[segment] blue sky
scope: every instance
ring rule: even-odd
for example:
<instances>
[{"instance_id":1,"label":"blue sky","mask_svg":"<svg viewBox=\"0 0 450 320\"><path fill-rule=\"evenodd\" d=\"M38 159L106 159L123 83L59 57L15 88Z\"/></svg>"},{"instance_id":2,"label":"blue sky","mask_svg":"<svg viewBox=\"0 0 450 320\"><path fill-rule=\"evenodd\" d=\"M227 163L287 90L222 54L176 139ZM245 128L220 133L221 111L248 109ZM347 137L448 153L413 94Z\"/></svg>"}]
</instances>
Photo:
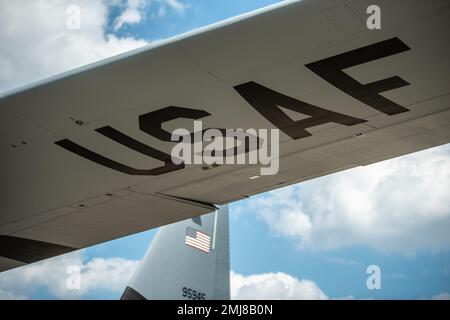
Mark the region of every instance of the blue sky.
<instances>
[{"instance_id":1,"label":"blue sky","mask_svg":"<svg viewBox=\"0 0 450 320\"><path fill-rule=\"evenodd\" d=\"M266 275L282 283L279 272L289 276L291 286L301 286L304 280L312 281L316 289L331 298L380 299L427 299L437 296L448 299L450 290L450 236L446 235L450 224L450 146L444 146L397 159L324 177L234 203L230 205L231 253L231 269L246 279L255 275ZM8 90L22 84L140 46L148 42L163 39L234 16L278 2L266 0L231 1L227 0L156 0L148 2L139 0L123 1L79 1L83 11L96 10L92 21L86 22L92 30L88 34L68 35L64 43L49 43L45 50L46 54L55 54L48 60L39 61L39 50L22 50L28 44L20 43L20 55L1 51L11 71L0 74L0 90ZM157 231L152 230L88 248L72 259L93 270L99 265L92 262L101 262L106 274L114 270L126 276L112 286L101 280L78 296L53 287L63 278L43 279L40 273L63 267L63 258L26 271L22 268L0 275L0 298L56 299L61 298L118 299L129 277ZM49 37L48 28L31 25L17 27L15 35L1 34L0 40L13 46L15 39L35 33L45 41ZM382 284L381 290L369 290L366 286L366 267L377 264L381 268ZM346 206L346 200L356 196L367 202L367 208L355 213ZM51 24L39 10L25 7L39 20ZM393 190L398 191L405 201L399 202L390 196ZM14 11L10 10L8 18L0 21L13 24ZM348 186L349 194L340 193L338 186ZM20 4L7 2L8 8L0 8L0 12ZM262 290L257 280L252 280L255 290ZM415 184L410 184L411 172L414 172ZM59 55L61 47L66 51L64 56ZM436 204L430 209L425 205L432 202ZM24 279L23 274L28 274L27 283ZM93 272L91 277L102 276ZM240 285L236 279L237 293Z\"/></svg>"},{"instance_id":2,"label":"blue sky","mask_svg":"<svg viewBox=\"0 0 450 320\"><path fill-rule=\"evenodd\" d=\"M125 35L133 35L150 40L167 38L176 35L226 19L235 16L282 1L271 0L249 1L221 1L197 0L186 2L186 9L181 13L178 11L168 9L163 17L158 17L157 14L160 8L160 3L156 2L152 2L148 5L146 19L141 23L132 25L128 25L119 30L118 34ZM111 23L121 12L120 8L114 8L111 12L110 21ZM113 31L113 22L107 29ZM157 16L152 18L152 14Z\"/></svg>"}]
</instances>

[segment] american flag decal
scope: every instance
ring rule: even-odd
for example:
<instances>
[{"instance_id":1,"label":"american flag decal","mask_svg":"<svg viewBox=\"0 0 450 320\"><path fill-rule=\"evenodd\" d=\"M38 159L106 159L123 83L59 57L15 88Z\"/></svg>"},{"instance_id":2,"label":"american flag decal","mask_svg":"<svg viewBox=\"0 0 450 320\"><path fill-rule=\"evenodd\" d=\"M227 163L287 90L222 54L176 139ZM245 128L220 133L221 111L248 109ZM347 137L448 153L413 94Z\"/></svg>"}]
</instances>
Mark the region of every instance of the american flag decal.
<instances>
[{"instance_id":1,"label":"american flag decal","mask_svg":"<svg viewBox=\"0 0 450 320\"><path fill-rule=\"evenodd\" d=\"M208 235L202 232L192 228L188 227L187 227L186 231L185 244L189 246L193 247L207 253L211 252L210 251L210 247L211 237Z\"/></svg>"}]
</instances>

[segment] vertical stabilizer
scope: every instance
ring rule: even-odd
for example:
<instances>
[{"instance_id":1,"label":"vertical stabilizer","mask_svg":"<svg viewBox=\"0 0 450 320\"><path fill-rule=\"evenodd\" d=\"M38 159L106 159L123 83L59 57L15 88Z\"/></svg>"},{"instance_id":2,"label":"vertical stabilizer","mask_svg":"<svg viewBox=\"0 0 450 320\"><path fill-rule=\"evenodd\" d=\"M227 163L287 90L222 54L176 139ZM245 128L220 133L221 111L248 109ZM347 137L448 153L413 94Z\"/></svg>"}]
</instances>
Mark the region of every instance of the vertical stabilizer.
<instances>
[{"instance_id":1,"label":"vertical stabilizer","mask_svg":"<svg viewBox=\"0 0 450 320\"><path fill-rule=\"evenodd\" d=\"M229 280L229 237L228 206L223 206L215 212L175 223L167 226L161 227L124 293L121 298L125 300L134 299L173 299L202 300L229 299L230 295Z\"/></svg>"}]
</instances>

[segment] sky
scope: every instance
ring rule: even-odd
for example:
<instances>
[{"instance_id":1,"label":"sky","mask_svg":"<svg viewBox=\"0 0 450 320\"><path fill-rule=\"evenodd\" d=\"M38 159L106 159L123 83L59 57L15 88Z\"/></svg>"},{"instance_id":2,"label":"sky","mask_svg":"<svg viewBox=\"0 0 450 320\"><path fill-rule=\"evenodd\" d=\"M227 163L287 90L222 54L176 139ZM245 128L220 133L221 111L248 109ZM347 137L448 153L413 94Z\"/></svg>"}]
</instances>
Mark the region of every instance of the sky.
<instances>
[{"instance_id":1,"label":"sky","mask_svg":"<svg viewBox=\"0 0 450 320\"><path fill-rule=\"evenodd\" d=\"M230 205L231 296L240 299L450 299L450 144L383 162L348 170L255 196ZM241 1L219 0L66 0L0 0L0 95L28 83L140 47L234 16L278 2L274 0L251 0ZM0 274L0 299L118 299L122 293L157 230L150 230ZM81 290L68 290L67 284L69 265L80 265L82 273ZM369 276L366 269L373 264L380 267L382 288L370 290L366 283ZM72 4L80 8L80 29L67 28L68 9Z\"/></svg>"}]
</instances>

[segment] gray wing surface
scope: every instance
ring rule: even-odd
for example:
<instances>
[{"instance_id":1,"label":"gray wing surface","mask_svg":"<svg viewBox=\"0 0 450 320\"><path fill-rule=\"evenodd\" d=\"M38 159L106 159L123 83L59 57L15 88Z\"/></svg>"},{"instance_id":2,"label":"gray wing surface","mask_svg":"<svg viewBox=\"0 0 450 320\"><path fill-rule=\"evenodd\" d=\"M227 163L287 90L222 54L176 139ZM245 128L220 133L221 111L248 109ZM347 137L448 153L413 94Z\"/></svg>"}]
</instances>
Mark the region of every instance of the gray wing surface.
<instances>
[{"instance_id":1,"label":"gray wing surface","mask_svg":"<svg viewBox=\"0 0 450 320\"><path fill-rule=\"evenodd\" d=\"M2 183L0 209L0 270L5 270L67 252L214 211L214 204L221 205L266 191L343 170L373 163L450 142L450 8L447 0L375 0L305 0L280 4L171 39L162 43L92 65L22 89L0 98L0 179ZM224 165L206 168L202 165L175 166L167 159L174 145L166 136L176 128L192 128L193 118L202 120L205 128L280 129L280 171L275 175L249 179L259 174L260 165ZM374 3L382 8L382 30L366 29L366 8Z\"/></svg>"}]
</instances>

